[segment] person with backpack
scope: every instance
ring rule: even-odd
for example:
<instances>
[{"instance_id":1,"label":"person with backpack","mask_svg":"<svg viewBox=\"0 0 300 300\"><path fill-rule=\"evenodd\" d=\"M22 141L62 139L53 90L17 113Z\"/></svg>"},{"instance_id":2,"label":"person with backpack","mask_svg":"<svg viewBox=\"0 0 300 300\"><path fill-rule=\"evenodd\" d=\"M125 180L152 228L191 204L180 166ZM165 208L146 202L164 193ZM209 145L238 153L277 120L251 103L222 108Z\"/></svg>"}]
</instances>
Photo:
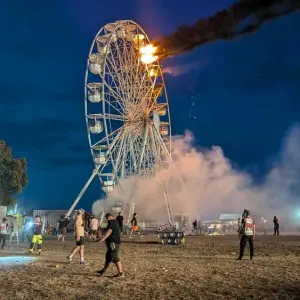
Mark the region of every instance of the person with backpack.
<instances>
[{"instance_id":1,"label":"person with backpack","mask_svg":"<svg viewBox=\"0 0 300 300\"><path fill-rule=\"evenodd\" d=\"M244 213L244 217L241 222L241 233L240 248L240 252L238 260L242 260L244 255L244 251L247 244L248 243L249 243L250 251L250 260L252 260L254 255L254 248L255 228L255 223L252 218L248 209Z\"/></svg>"}]
</instances>

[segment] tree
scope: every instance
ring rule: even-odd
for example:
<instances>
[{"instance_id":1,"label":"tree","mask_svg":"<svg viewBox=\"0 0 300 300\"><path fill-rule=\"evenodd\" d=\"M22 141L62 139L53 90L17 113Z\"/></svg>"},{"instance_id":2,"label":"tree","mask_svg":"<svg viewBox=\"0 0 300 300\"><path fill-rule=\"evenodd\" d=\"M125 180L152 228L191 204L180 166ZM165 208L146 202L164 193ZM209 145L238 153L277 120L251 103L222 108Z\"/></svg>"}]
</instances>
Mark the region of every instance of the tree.
<instances>
[{"instance_id":1,"label":"tree","mask_svg":"<svg viewBox=\"0 0 300 300\"><path fill-rule=\"evenodd\" d=\"M0 205L14 205L15 201L14 196L22 192L23 188L25 188L28 182L27 171L27 164L26 159L20 158L15 158L12 156L12 152L11 148L7 147L4 141L0 141Z\"/></svg>"}]
</instances>

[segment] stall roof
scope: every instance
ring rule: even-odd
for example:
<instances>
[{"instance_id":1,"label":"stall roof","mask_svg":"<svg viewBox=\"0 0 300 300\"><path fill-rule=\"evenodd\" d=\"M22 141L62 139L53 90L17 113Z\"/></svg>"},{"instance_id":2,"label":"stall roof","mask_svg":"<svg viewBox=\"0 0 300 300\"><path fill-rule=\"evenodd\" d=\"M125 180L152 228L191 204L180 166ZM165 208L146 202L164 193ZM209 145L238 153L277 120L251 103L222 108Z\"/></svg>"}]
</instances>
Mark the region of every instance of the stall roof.
<instances>
[{"instance_id":1,"label":"stall roof","mask_svg":"<svg viewBox=\"0 0 300 300\"><path fill-rule=\"evenodd\" d=\"M224 220L229 221L236 220L241 217L240 214L236 214L236 213L234 214L221 214L219 218L220 221L226 221Z\"/></svg>"}]
</instances>

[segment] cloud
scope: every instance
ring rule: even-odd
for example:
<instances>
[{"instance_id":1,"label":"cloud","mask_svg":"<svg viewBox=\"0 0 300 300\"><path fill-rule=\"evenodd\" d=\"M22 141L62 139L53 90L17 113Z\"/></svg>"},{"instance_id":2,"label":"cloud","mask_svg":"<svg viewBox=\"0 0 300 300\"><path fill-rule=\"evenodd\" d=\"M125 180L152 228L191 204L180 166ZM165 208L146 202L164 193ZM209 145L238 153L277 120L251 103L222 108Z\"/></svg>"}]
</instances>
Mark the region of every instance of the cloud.
<instances>
[{"instance_id":1,"label":"cloud","mask_svg":"<svg viewBox=\"0 0 300 300\"><path fill-rule=\"evenodd\" d=\"M224 156L223 150L217 146L207 149L198 150L193 146L194 138L192 133L188 132L183 136L174 136L173 141L173 158L176 168L185 184L186 191L181 184L174 169L170 174L171 178L169 182L168 191L172 213L187 212L197 218L214 215L216 217L222 213L239 213L245 208L252 210L253 214L260 218L262 216L269 219L274 215L278 214L281 218L293 216L300 194L299 188L300 176L300 125L294 125L282 141L282 149L274 160L268 173L263 180L258 183L247 172L234 167L230 160ZM145 180L134 178L121 180L122 189L118 186L113 193L109 195L107 200L95 202L93 208L96 214L102 209L110 210L110 206L117 200L122 200L126 208L132 198L136 204L136 211L146 219L155 219L162 222L167 220L164 197L161 189L156 181L152 179ZM158 174L159 178L164 174Z\"/></svg>"}]
</instances>

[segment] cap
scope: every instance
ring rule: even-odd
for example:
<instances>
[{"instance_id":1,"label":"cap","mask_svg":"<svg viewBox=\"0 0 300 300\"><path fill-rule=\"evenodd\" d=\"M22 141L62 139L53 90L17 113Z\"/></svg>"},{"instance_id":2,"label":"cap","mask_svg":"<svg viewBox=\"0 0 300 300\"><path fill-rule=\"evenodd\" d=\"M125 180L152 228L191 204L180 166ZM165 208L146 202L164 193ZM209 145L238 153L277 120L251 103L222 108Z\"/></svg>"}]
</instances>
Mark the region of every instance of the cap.
<instances>
[{"instance_id":1,"label":"cap","mask_svg":"<svg viewBox=\"0 0 300 300\"><path fill-rule=\"evenodd\" d=\"M80 208L78 211L79 214L82 214L86 211L84 209Z\"/></svg>"},{"instance_id":2,"label":"cap","mask_svg":"<svg viewBox=\"0 0 300 300\"><path fill-rule=\"evenodd\" d=\"M112 217L112 214L111 213L107 213L105 216L105 218Z\"/></svg>"}]
</instances>

